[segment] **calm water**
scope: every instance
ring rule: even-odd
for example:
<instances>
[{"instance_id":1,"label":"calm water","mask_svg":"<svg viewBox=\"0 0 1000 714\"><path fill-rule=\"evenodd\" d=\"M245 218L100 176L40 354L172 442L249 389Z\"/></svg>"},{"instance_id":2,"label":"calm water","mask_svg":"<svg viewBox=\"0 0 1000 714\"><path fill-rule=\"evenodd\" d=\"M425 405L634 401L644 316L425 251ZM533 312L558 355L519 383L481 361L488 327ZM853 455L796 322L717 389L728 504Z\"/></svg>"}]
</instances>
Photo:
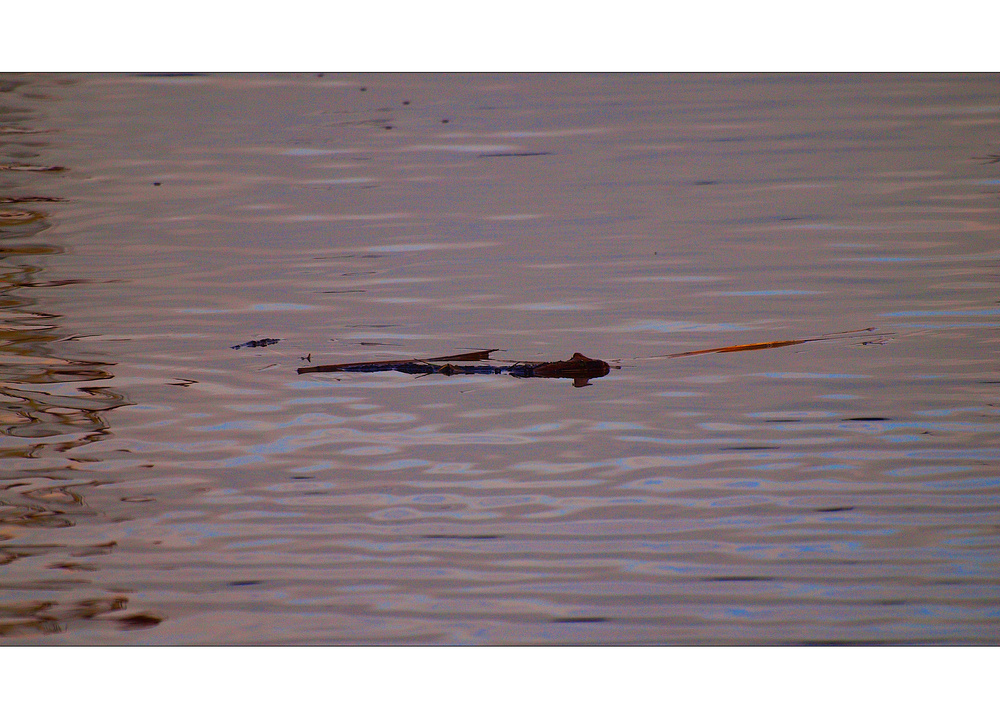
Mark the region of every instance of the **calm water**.
<instances>
[{"instance_id":1,"label":"calm water","mask_svg":"<svg viewBox=\"0 0 1000 714\"><path fill-rule=\"evenodd\" d=\"M1000 85L996 76L208 76L25 76L0 77L0 636L3 644L549 644L1000 643L1000 332ZM306 364L428 357L489 347L506 360L562 360L578 352L622 367L580 389L564 379L517 379L506 375L296 374ZM663 359L646 357L737 344L800 338L871 327L879 333L780 348ZM233 351L232 345L267 337L281 342Z\"/></svg>"}]
</instances>

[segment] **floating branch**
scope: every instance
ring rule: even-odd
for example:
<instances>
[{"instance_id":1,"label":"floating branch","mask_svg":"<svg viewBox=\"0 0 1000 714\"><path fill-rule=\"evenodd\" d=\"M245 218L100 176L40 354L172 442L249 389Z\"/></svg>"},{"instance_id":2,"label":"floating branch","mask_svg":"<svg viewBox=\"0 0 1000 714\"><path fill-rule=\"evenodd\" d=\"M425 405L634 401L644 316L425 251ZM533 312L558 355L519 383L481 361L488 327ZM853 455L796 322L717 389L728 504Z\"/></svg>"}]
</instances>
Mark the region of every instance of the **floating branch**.
<instances>
[{"instance_id":1,"label":"floating branch","mask_svg":"<svg viewBox=\"0 0 1000 714\"><path fill-rule=\"evenodd\" d=\"M14 171L37 172L61 172L66 170L65 167L59 166L46 166L21 164L17 163L15 164L0 164L0 171Z\"/></svg>"},{"instance_id":2,"label":"floating branch","mask_svg":"<svg viewBox=\"0 0 1000 714\"><path fill-rule=\"evenodd\" d=\"M397 360L371 361L307 366L298 368L298 374L337 372L351 372L366 373L392 371L415 375L441 374L446 376L479 374L508 375L518 378L563 378L572 379L575 387L588 386L590 380L599 378L620 367L601 360L589 358L577 351L569 360L532 362L526 361L515 361L508 364L483 364L491 361L491 354L500 350L488 349L422 359L417 358ZM808 338L743 344L633 359L636 360L664 359L708 354L770 349L819 341L856 338L863 334L869 337L886 337L895 333L876 333L874 327L828 334ZM265 346L278 340L260 340L233 347ZM860 344L874 344L871 340Z\"/></svg>"},{"instance_id":3,"label":"floating branch","mask_svg":"<svg viewBox=\"0 0 1000 714\"><path fill-rule=\"evenodd\" d=\"M491 353L499 350L490 349L426 359L416 359L319 365L298 368L298 374L329 372L371 372L394 371L416 375L439 374L450 376L458 374L506 374L519 378L572 378L576 387L588 386L590 380L608 375L612 367L606 362L589 358L577 352L569 360L545 362L515 362L509 365L481 364L453 364L453 362L479 362L489 360Z\"/></svg>"},{"instance_id":4,"label":"floating branch","mask_svg":"<svg viewBox=\"0 0 1000 714\"><path fill-rule=\"evenodd\" d=\"M32 196L0 196L0 204L22 203L33 202L61 202L67 200L65 199L56 197L40 196L30 195Z\"/></svg>"},{"instance_id":5,"label":"floating branch","mask_svg":"<svg viewBox=\"0 0 1000 714\"><path fill-rule=\"evenodd\" d=\"M231 349L237 350L243 348L251 348L266 347L277 343L281 341L280 339L266 338L258 340L251 340L247 342L232 346Z\"/></svg>"},{"instance_id":6,"label":"floating branch","mask_svg":"<svg viewBox=\"0 0 1000 714\"><path fill-rule=\"evenodd\" d=\"M504 152L482 153L478 155L478 158L512 157L521 157L542 156L551 155L553 152L543 151L526 151L524 152Z\"/></svg>"}]
</instances>

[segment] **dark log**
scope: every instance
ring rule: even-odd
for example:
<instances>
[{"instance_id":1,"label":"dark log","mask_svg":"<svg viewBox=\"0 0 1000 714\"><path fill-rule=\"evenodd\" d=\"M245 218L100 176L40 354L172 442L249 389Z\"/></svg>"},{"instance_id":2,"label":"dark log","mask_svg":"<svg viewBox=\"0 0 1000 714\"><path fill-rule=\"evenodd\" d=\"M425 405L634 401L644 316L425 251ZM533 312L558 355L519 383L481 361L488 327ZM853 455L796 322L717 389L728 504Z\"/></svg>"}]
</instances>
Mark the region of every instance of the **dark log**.
<instances>
[{"instance_id":1,"label":"dark log","mask_svg":"<svg viewBox=\"0 0 1000 714\"><path fill-rule=\"evenodd\" d=\"M607 375L612 367L607 362L589 358L577 352L569 360L546 362L519 362L509 365L471 365L451 364L452 361L480 361L489 359L489 354L495 350L484 350L424 360L415 359L318 365L298 368L298 374L332 372L367 372L396 371L408 374L441 374L448 376L459 374L507 374L519 378L572 378L576 387L587 386L590 379L596 379ZM434 364L443 360L445 364Z\"/></svg>"}]
</instances>

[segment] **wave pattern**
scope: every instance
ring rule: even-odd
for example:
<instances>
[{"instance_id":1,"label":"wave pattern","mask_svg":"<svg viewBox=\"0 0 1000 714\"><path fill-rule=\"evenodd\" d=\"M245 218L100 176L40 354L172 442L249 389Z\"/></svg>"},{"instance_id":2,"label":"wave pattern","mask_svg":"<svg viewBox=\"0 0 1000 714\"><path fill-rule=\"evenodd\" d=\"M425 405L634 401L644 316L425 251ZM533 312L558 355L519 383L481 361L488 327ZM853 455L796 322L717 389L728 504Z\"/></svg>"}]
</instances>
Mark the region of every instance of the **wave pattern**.
<instances>
[{"instance_id":1,"label":"wave pattern","mask_svg":"<svg viewBox=\"0 0 1000 714\"><path fill-rule=\"evenodd\" d=\"M0 82L0 641L72 644L995 644L1000 641L1000 495L996 347L995 165L974 159L998 122L965 122L968 107L991 102L993 80L983 77L736 78L667 76L544 78L381 77L360 88L350 77L120 77L79 75ZM579 351L622 367L578 390L564 380L523 380L504 375L295 374L304 365L446 354L494 348L501 360L559 360ZM650 357L744 343L793 339L872 325L885 335L677 359ZM267 338L280 341L237 351L229 346Z\"/></svg>"}]
</instances>

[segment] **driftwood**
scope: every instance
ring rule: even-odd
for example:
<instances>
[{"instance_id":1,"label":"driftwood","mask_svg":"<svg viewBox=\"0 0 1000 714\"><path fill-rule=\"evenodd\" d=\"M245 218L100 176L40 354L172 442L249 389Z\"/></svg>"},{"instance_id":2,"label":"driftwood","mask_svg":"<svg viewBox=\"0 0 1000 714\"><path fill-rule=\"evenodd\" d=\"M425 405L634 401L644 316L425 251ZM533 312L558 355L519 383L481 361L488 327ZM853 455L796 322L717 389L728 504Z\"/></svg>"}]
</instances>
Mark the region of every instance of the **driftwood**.
<instances>
[{"instance_id":1,"label":"driftwood","mask_svg":"<svg viewBox=\"0 0 1000 714\"><path fill-rule=\"evenodd\" d=\"M277 343L281 341L280 339L268 338L257 340L251 340L247 342L232 346L231 349L238 350L242 348L249 348L266 347Z\"/></svg>"},{"instance_id":2,"label":"driftwood","mask_svg":"<svg viewBox=\"0 0 1000 714\"><path fill-rule=\"evenodd\" d=\"M535 362L520 361L507 364L478 364L491 360L491 354L497 349L488 349L424 359L412 359L345 363L302 367L297 370L299 374L334 372L373 372L394 371L416 375L440 374L447 376L462 374L505 374L519 378L567 378L573 380L574 387L588 386L590 380L599 378L620 367L601 360L589 358L578 352L568 360ZM870 338L859 343L863 346L884 344L894 333L877 333L873 327L864 329L833 333L807 338L735 345L639 358L632 360L652 360L778 348L825 340ZM233 347L265 346L278 340L262 340Z\"/></svg>"},{"instance_id":3,"label":"driftwood","mask_svg":"<svg viewBox=\"0 0 1000 714\"><path fill-rule=\"evenodd\" d=\"M481 364L453 364L457 362L479 362L489 360L491 353L498 350L490 349L433 358L349 363L303 367L297 370L299 374L330 372L371 372L394 371L415 375L438 374L449 376L461 374L506 374L519 378L573 378L574 387L588 386L590 380L602 377L610 373L611 367L607 362L589 358L577 352L569 360L544 362L517 362L507 365Z\"/></svg>"}]
</instances>

